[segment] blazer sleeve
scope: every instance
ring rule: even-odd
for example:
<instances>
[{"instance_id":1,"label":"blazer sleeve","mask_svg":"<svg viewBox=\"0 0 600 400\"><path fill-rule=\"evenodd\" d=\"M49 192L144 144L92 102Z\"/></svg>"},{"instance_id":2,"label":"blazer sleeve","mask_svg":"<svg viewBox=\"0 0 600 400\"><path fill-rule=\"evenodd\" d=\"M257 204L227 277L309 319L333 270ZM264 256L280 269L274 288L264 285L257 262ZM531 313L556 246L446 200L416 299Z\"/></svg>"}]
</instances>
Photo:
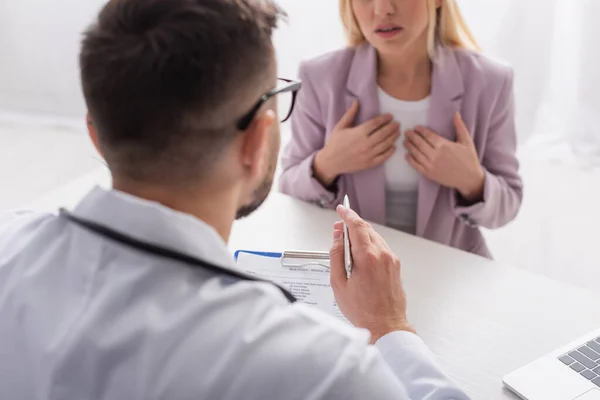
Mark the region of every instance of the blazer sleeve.
<instances>
[{"instance_id":1,"label":"blazer sleeve","mask_svg":"<svg viewBox=\"0 0 600 400\"><path fill-rule=\"evenodd\" d=\"M284 194L328 208L333 208L342 202L341 193L345 192L345 184L343 178L338 179L336 191L332 192L323 186L313 175L313 164L316 153L325 146L326 129L317 94L314 88L314 83L306 70L304 63L300 68L299 76L302 82L302 87L297 96L296 103L291 120L292 133L290 142L284 149L281 162L283 171L279 181L280 191Z\"/></svg>"},{"instance_id":2,"label":"blazer sleeve","mask_svg":"<svg viewBox=\"0 0 600 400\"><path fill-rule=\"evenodd\" d=\"M457 217L461 218L467 225L480 226L491 229L504 226L515 218L521 206L523 194L523 182L518 172L519 163L516 157L517 142L515 124L513 88L513 74L512 69L508 74L493 112L482 161L485 174L483 201L466 207L460 204L460 196L456 191L452 191L451 201Z\"/></svg>"}]
</instances>

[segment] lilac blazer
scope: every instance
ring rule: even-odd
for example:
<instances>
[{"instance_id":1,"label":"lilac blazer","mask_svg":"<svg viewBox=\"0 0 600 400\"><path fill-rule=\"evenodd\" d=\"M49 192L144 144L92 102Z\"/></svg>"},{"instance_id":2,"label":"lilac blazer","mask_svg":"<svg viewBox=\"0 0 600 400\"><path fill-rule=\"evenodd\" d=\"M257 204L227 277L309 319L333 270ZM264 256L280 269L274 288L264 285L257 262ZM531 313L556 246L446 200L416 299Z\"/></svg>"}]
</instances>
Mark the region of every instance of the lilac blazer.
<instances>
[{"instance_id":1,"label":"lilac blazer","mask_svg":"<svg viewBox=\"0 0 600 400\"><path fill-rule=\"evenodd\" d=\"M440 135L451 140L457 139L452 115L459 110L473 137L485 175L483 202L467 206L462 205L456 191L421 177L418 196L417 235L444 244L487 257L492 258L478 227L494 228L501 227L515 218L522 202L522 181L518 173L519 164L516 158L516 137L514 120L513 77L512 69L473 51L438 46L433 64L432 87L428 126ZM292 118L292 139L284 151L282 161L283 173L280 179L280 190L291 196L332 209L342 202L343 194L348 194L352 207L365 219L380 224L386 224L385 195L385 174L382 166L343 176L338 180L337 193L330 192L313 177L312 166L314 156L325 144L331 131L356 98L361 105L355 123L360 124L380 114L377 92L376 73L377 65L375 48L367 44L330 53L302 64L300 68L300 78L303 83Z\"/></svg>"}]
</instances>

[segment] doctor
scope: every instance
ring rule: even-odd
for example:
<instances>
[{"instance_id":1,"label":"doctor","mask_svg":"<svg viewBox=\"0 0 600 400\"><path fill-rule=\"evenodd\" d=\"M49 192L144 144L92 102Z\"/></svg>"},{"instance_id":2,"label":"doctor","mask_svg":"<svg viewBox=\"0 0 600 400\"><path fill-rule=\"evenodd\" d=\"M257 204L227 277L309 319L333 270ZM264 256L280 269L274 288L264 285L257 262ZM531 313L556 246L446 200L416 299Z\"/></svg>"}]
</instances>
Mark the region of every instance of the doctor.
<instances>
[{"instance_id":1,"label":"doctor","mask_svg":"<svg viewBox=\"0 0 600 400\"><path fill-rule=\"evenodd\" d=\"M280 142L278 117L287 118L292 109L277 109L287 96L292 106L299 82L277 81L275 54L270 37L281 13L270 0L111 0L84 36L80 57L82 87L89 111L89 135L112 171L113 190L93 189L71 214L41 215L24 212L0 216L0 399L467 399L438 368L432 356L406 319L406 298L399 279L400 263L379 235L353 212L340 207L339 214L349 225L355 267L353 277L345 279L340 224L333 228L331 281L341 310L357 328L346 326L314 309L294 302L290 295L276 286L244 277L238 272L226 245L234 219L249 214L261 204L270 190Z\"/></svg>"}]
</instances>

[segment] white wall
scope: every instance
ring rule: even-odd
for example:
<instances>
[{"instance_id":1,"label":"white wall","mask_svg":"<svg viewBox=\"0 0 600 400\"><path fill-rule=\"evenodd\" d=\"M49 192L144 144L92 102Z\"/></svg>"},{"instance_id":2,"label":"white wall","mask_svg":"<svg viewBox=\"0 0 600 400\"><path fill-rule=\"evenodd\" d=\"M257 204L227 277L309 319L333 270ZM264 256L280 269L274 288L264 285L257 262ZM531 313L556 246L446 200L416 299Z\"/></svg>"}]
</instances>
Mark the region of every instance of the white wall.
<instances>
[{"instance_id":1,"label":"white wall","mask_svg":"<svg viewBox=\"0 0 600 400\"><path fill-rule=\"evenodd\" d=\"M62 0L58 3L46 0L0 0L0 112L19 112L49 115L67 118L81 118L85 109L80 91L77 59L81 34L105 1L101 0ZM274 36L280 60L280 72L282 76L296 77L299 60L339 47L343 44L343 34L338 20L336 7L323 7L323 1L330 2L335 0L279 0L290 16L288 23L282 23L282 27ZM311 24L306 23L306 17L310 18Z\"/></svg>"},{"instance_id":2,"label":"white wall","mask_svg":"<svg viewBox=\"0 0 600 400\"><path fill-rule=\"evenodd\" d=\"M81 33L106 1L102 0L60 0L60 4L46 0L0 0L0 54L2 58L0 65L0 110L56 115L60 117L80 118L85 110L79 87L77 58ZM338 0L277 0L289 15L289 22L283 24L275 36L275 42L280 62L280 75L296 77L299 61L344 46L344 37L338 15ZM500 22L498 15L505 13L506 1L482 2L478 0L461 0L469 21L483 42L487 43L493 40L495 28Z\"/></svg>"},{"instance_id":3,"label":"white wall","mask_svg":"<svg viewBox=\"0 0 600 400\"><path fill-rule=\"evenodd\" d=\"M79 89L77 55L81 33L102 4L103 0L62 0L58 2L45 0L0 0L0 110L47 114L55 114L62 117L79 117L85 111Z\"/></svg>"},{"instance_id":4,"label":"white wall","mask_svg":"<svg viewBox=\"0 0 600 400\"><path fill-rule=\"evenodd\" d=\"M279 62L279 69L281 77L296 77L299 64L302 60L310 58L329 51L337 49L343 46L345 41L341 23L338 17L337 6L337 0L278 0L278 2L288 15L288 23L282 23L280 28L274 36L274 40Z\"/></svg>"},{"instance_id":5,"label":"white wall","mask_svg":"<svg viewBox=\"0 0 600 400\"><path fill-rule=\"evenodd\" d=\"M60 0L60 7L54 2L46 0L0 0L0 54L2 58L0 65L0 110L57 115L61 117L80 118L85 110L80 92L77 59L81 34L105 1L101 0ZM274 39L280 61L280 76L296 77L299 61L344 46L344 36L338 16L337 0L277 0L289 15L288 22L282 24ZM498 8L483 5L477 0L462 0L468 6L469 16L475 23L474 29L479 32L491 32L483 21L491 21Z\"/></svg>"}]
</instances>

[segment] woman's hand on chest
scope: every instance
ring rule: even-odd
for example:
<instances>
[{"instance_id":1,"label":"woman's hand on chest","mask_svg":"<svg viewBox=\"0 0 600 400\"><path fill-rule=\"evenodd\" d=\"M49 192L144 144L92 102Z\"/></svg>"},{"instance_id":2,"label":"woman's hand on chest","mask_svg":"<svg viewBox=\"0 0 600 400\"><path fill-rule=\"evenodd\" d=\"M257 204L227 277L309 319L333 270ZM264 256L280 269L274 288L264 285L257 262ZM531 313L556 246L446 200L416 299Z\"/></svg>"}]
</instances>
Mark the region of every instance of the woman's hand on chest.
<instances>
[{"instance_id":1,"label":"woman's hand on chest","mask_svg":"<svg viewBox=\"0 0 600 400\"><path fill-rule=\"evenodd\" d=\"M340 175L353 173L377 166L388 160L394 153L396 149L396 143L400 136L400 125L394 121L392 115L381 115L360 125L353 126L359 106L356 100L352 106L340 120L331 133L328 141L324 148L318 152L314 160L313 169L314 175L323 185L328 186Z\"/></svg>"},{"instance_id":2,"label":"woman's hand on chest","mask_svg":"<svg viewBox=\"0 0 600 400\"><path fill-rule=\"evenodd\" d=\"M429 179L449 188L456 189L466 201L473 203L482 200L485 174L480 162L474 142L459 113L454 115L454 124L456 128L457 141L453 142L424 127L418 127L413 131L407 131L404 145L407 150L407 161L420 173Z\"/></svg>"}]
</instances>

